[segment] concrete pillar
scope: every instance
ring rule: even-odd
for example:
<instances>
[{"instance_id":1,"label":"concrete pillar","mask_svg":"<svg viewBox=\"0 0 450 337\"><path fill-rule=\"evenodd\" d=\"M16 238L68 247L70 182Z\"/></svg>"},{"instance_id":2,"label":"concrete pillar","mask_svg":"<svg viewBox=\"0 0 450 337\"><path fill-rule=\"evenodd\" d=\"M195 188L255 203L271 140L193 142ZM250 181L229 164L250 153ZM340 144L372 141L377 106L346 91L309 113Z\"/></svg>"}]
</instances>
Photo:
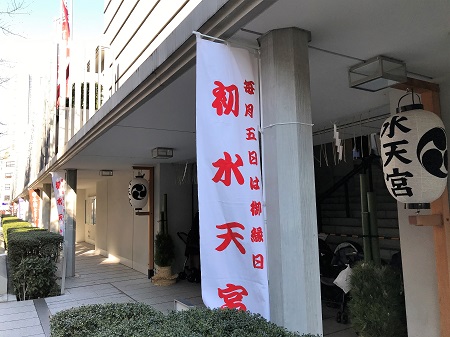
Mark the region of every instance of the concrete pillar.
<instances>
[{"instance_id":1,"label":"concrete pillar","mask_svg":"<svg viewBox=\"0 0 450 337\"><path fill-rule=\"evenodd\" d=\"M288 28L270 31L260 38L261 46L261 74L263 113L262 117L263 133L263 152L264 182L266 198L269 283L271 319L274 323L281 325L292 331L322 335L322 325L317 222L316 214L311 115L308 50L309 32L296 28Z\"/></svg>"},{"instance_id":2,"label":"concrete pillar","mask_svg":"<svg viewBox=\"0 0 450 337\"><path fill-rule=\"evenodd\" d=\"M44 183L41 191L42 209L41 211L42 217L41 216L43 228L51 230L50 229L50 225L51 203L51 194L52 188L50 183Z\"/></svg>"},{"instance_id":3,"label":"concrete pillar","mask_svg":"<svg viewBox=\"0 0 450 337\"><path fill-rule=\"evenodd\" d=\"M75 248L76 226L76 203L77 195L76 197L77 185L77 170L71 169L66 170L66 190L65 197L66 211L64 241L65 246L66 272L66 277L73 277L75 274Z\"/></svg>"}]
</instances>

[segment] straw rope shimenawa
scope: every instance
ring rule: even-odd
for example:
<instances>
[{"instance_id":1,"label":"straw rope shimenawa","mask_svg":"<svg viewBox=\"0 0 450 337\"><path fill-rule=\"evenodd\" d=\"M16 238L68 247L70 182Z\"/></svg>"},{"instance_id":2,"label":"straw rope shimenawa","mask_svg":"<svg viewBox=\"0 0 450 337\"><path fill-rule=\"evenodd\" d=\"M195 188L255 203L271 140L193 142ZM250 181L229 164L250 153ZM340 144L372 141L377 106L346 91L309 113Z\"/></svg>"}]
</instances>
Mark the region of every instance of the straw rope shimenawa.
<instances>
[{"instance_id":1,"label":"straw rope shimenawa","mask_svg":"<svg viewBox=\"0 0 450 337\"><path fill-rule=\"evenodd\" d=\"M157 266L156 271L156 275L152 277L152 283L159 286L166 286L170 285L175 284L177 280L178 274L172 274L172 270L171 266L167 266L163 267Z\"/></svg>"}]
</instances>

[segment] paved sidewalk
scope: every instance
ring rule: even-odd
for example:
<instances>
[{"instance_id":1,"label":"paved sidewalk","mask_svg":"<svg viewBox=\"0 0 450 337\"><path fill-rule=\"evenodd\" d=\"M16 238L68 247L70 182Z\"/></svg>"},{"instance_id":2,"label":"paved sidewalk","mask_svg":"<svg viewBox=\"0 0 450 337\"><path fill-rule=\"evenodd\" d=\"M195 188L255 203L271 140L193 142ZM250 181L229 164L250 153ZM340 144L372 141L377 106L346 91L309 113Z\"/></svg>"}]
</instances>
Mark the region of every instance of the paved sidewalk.
<instances>
[{"instance_id":1,"label":"paved sidewalk","mask_svg":"<svg viewBox=\"0 0 450 337\"><path fill-rule=\"evenodd\" d=\"M185 280L167 287L154 286L147 277L148 276L107 258L95 254L93 245L82 243L76 245L76 276L66 279L65 295L43 299L18 302L10 302L0 303L0 337L50 337L49 316L54 314L61 310L84 305L107 303L143 302L165 313L174 309L174 299L185 300L196 306L202 306L200 284L192 283ZM339 324L335 322L336 309L323 307L324 337L357 337L349 325Z\"/></svg>"}]
</instances>

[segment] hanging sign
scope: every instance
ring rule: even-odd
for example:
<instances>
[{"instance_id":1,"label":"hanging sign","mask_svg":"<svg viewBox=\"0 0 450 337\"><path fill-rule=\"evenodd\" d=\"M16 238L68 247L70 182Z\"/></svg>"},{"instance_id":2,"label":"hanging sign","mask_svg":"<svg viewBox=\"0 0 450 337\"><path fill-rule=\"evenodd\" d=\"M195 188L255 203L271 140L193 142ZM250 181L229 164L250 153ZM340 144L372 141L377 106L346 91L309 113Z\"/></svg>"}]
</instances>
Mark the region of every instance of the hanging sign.
<instances>
[{"instance_id":1,"label":"hanging sign","mask_svg":"<svg viewBox=\"0 0 450 337\"><path fill-rule=\"evenodd\" d=\"M39 195L35 190L31 189L29 191L29 200L31 208L32 220L33 225L37 227L39 226L40 214L40 203L41 199Z\"/></svg>"},{"instance_id":2,"label":"hanging sign","mask_svg":"<svg viewBox=\"0 0 450 337\"><path fill-rule=\"evenodd\" d=\"M26 215L28 207L28 203L22 198L19 198L18 203L18 211L17 213L19 218L22 219L26 219Z\"/></svg>"},{"instance_id":3,"label":"hanging sign","mask_svg":"<svg viewBox=\"0 0 450 337\"><path fill-rule=\"evenodd\" d=\"M380 135L381 147L381 155L383 163L383 171L387 188L393 197L403 203L429 203L439 198L442 194L447 184L448 169L447 158L447 143L446 134L442 120L434 113L420 109L417 109L396 114L386 119L382 127Z\"/></svg>"},{"instance_id":4,"label":"hanging sign","mask_svg":"<svg viewBox=\"0 0 450 337\"><path fill-rule=\"evenodd\" d=\"M260 137L259 132L260 124L258 74L258 62L256 56L247 50L205 40L197 35L196 127L198 190L199 206L202 297L206 306L213 308L233 308L258 313L269 320L269 302L267 273L266 236L263 211L263 199L261 175Z\"/></svg>"},{"instance_id":5,"label":"hanging sign","mask_svg":"<svg viewBox=\"0 0 450 337\"><path fill-rule=\"evenodd\" d=\"M147 203L148 199L148 181L142 176L138 176L130 181L128 189L128 194L130 203L133 208L137 210L141 210Z\"/></svg>"},{"instance_id":6,"label":"hanging sign","mask_svg":"<svg viewBox=\"0 0 450 337\"><path fill-rule=\"evenodd\" d=\"M52 178L52 184L58 213L58 217L59 233L60 235L64 236L65 232L65 216L66 212L65 207L65 192L66 188L65 173L63 172L51 172Z\"/></svg>"}]
</instances>

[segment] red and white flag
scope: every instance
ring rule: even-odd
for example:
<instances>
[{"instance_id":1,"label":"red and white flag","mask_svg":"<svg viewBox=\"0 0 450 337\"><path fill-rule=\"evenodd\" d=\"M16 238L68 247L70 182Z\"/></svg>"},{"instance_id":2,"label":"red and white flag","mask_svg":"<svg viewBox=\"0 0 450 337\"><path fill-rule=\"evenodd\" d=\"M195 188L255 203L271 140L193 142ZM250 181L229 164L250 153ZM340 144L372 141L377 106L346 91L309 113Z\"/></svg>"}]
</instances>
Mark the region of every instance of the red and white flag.
<instances>
[{"instance_id":1,"label":"red and white flag","mask_svg":"<svg viewBox=\"0 0 450 337\"><path fill-rule=\"evenodd\" d=\"M65 54L64 58L66 66L65 77L66 85L65 95L67 99L69 96L69 74L70 66L69 68L70 62L70 47L69 45L70 35L69 12L67 7L67 3L65 0L61 0L62 7L61 8L61 39L65 46ZM56 104L58 108L60 105L60 91L59 74L58 76L59 68L59 63L61 58L59 54L61 50L58 50L57 61L57 102ZM65 102L65 99L62 100ZM65 107L65 104L62 106Z\"/></svg>"},{"instance_id":2,"label":"red and white flag","mask_svg":"<svg viewBox=\"0 0 450 337\"><path fill-rule=\"evenodd\" d=\"M59 234L64 236L65 230L65 212L66 214L65 205L65 192L66 188L65 173L63 172L51 172L52 178L52 182L54 193L54 195L57 207L58 214Z\"/></svg>"},{"instance_id":3,"label":"red and white flag","mask_svg":"<svg viewBox=\"0 0 450 337\"><path fill-rule=\"evenodd\" d=\"M261 314L264 318L269 319L269 303L265 221L264 223L260 143L260 122L258 68L257 55L247 50L205 40L197 36L196 132L197 142L197 157L202 287L202 297L206 306L214 308L235 308Z\"/></svg>"},{"instance_id":4,"label":"red and white flag","mask_svg":"<svg viewBox=\"0 0 450 337\"><path fill-rule=\"evenodd\" d=\"M29 191L29 199L31 211L32 218L32 222L35 227L39 227L40 217L40 211L41 199L37 192L35 190L31 189Z\"/></svg>"}]
</instances>

